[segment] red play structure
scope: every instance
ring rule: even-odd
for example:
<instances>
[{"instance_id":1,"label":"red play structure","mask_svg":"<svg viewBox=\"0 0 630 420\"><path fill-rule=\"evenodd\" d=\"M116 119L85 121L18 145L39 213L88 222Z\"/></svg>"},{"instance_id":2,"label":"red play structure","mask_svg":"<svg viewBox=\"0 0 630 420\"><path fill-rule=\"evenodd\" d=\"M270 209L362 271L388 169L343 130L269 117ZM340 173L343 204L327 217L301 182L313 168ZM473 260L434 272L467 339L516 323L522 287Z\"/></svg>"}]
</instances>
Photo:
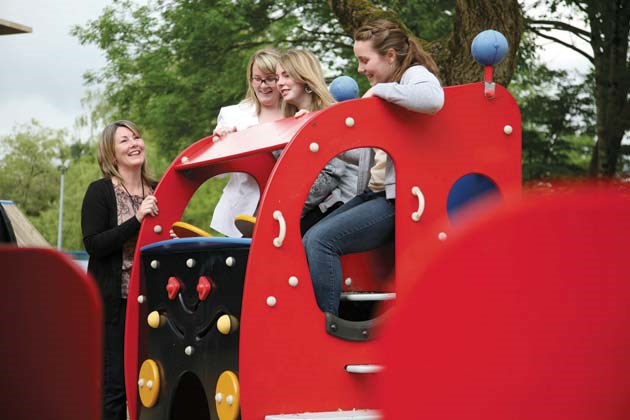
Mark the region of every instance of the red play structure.
<instances>
[{"instance_id":1,"label":"red play structure","mask_svg":"<svg viewBox=\"0 0 630 420\"><path fill-rule=\"evenodd\" d=\"M377 349L382 345L377 326L387 322L387 312L379 317L387 303L376 304L373 318L359 320L327 320L316 304L299 231L299 217L310 186L325 163L348 148L377 147L387 152L396 166L397 186L395 243L391 247L344 258L345 295L351 300L359 294L376 299L404 298L436 251L447 245L456 225L446 206L458 181L468 175L480 176L493 186L499 201L507 202L521 195L521 116L513 97L503 88L497 87L494 98L485 97L483 83L445 88L445 106L436 116L418 114L374 98L347 101L299 119L292 118L256 126L214 143L210 136L187 148L169 167L156 191L161 214L144 222L138 240L128 304L126 366L130 413L133 419L176 418L173 413L199 419L243 419L284 418L279 414L323 412L351 413L353 409L375 409L374 391L383 361ZM168 231L173 222L178 221L195 190L210 177L225 172L248 172L258 180L262 193L256 226L252 241L214 238L168 240ZM227 335L218 332L221 316L233 321ZM159 389L152 380L150 391L146 386L147 378L159 374ZM269 152L285 148L277 164ZM148 377L138 376L141 366L150 372ZM185 400L183 395L194 395L195 401ZM225 291L237 284L242 290ZM373 411L360 411L371 419Z\"/></svg>"}]
</instances>

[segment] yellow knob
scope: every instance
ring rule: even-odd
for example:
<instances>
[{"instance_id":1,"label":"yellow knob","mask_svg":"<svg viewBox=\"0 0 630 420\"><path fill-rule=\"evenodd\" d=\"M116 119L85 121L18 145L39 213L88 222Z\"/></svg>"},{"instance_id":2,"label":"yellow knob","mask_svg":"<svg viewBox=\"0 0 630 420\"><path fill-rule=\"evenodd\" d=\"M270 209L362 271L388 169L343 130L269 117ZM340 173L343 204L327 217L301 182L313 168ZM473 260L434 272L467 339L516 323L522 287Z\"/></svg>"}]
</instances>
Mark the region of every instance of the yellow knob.
<instances>
[{"instance_id":1,"label":"yellow knob","mask_svg":"<svg viewBox=\"0 0 630 420\"><path fill-rule=\"evenodd\" d=\"M220 333L227 335L235 331L238 327L238 321L236 317L230 315L224 314L217 321L217 328Z\"/></svg>"},{"instance_id":2,"label":"yellow knob","mask_svg":"<svg viewBox=\"0 0 630 420\"><path fill-rule=\"evenodd\" d=\"M162 326L163 326L166 321L166 318L157 311L153 311L148 315L147 319L148 325L152 328L158 328Z\"/></svg>"}]
</instances>

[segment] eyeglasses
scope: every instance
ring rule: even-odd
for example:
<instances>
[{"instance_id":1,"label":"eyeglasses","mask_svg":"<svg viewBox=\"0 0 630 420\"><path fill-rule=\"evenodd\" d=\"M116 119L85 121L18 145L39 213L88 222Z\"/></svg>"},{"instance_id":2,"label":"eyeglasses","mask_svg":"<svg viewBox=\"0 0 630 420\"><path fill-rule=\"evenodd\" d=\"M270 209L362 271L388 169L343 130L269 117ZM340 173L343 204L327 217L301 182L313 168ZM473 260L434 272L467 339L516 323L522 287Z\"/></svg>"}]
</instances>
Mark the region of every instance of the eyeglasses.
<instances>
[{"instance_id":1,"label":"eyeglasses","mask_svg":"<svg viewBox=\"0 0 630 420\"><path fill-rule=\"evenodd\" d=\"M254 86L260 86L263 82L268 86L274 86L276 83L278 79L276 76L269 76L264 78L256 77L252 77L251 81Z\"/></svg>"}]
</instances>

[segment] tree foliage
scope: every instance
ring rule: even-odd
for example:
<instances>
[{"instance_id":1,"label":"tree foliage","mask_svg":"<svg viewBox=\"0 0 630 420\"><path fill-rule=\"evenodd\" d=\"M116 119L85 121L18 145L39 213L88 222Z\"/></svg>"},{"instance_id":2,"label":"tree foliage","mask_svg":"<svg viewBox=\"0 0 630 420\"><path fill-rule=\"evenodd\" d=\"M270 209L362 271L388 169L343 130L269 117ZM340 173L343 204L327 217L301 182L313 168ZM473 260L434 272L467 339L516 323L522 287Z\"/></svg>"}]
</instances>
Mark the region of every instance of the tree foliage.
<instances>
[{"instance_id":1,"label":"tree foliage","mask_svg":"<svg viewBox=\"0 0 630 420\"><path fill-rule=\"evenodd\" d=\"M583 55L593 64L593 88L597 113L596 143L592 155L590 170L593 175L613 176L617 173L621 159L623 137L630 129L630 57L628 48L630 43L630 0L603 1L599 0L538 0L535 4L550 12L540 18L529 18L528 24L532 31L540 36L557 42ZM589 44L591 51L579 45L565 41L556 36L553 31L564 31ZM573 15L578 17L578 25L554 18L562 7L568 8ZM588 28L584 30L579 24Z\"/></svg>"},{"instance_id":2,"label":"tree foliage","mask_svg":"<svg viewBox=\"0 0 630 420\"><path fill-rule=\"evenodd\" d=\"M32 121L31 124L18 127L12 135L0 138L0 198L14 201L27 216L36 216L49 207L55 200L58 192L59 178L55 163L59 163L65 132L52 130L44 127L36 121Z\"/></svg>"},{"instance_id":3,"label":"tree foliage","mask_svg":"<svg viewBox=\"0 0 630 420\"><path fill-rule=\"evenodd\" d=\"M88 183L97 177L98 169L95 163L95 149L87 144L79 143L67 144L68 133L63 130L54 130L44 127L37 120L30 123L17 127L11 135L0 138L0 198L14 201L19 208L24 213L50 244L56 244L58 223L60 182L61 173L59 167L61 163L67 160L70 164L65 176L64 201L65 205L63 224L63 246L72 249L82 249L79 219L82 198Z\"/></svg>"},{"instance_id":4,"label":"tree foliage","mask_svg":"<svg viewBox=\"0 0 630 420\"><path fill-rule=\"evenodd\" d=\"M191 0L183 1L159 0L140 6L129 0L124 0L107 7L99 18L74 31L82 43L96 44L106 53L108 63L102 71L88 75L88 80L104 84L105 99L115 105L114 110L104 118L124 117L138 121L145 127L149 127L162 151L172 158L186 146L210 133L221 105L238 102L242 98L246 87L245 74L246 63L253 50L280 42L286 31L284 27L290 19L270 1Z\"/></svg>"},{"instance_id":5,"label":"tree foliage","mask_svg":"<svg viewBox=\"0 0 630 420\"><path fill-rule=\"evenodd\" d=\"M469 51L471 39L481 30L493 27L503 30L513 43L512 53L495 71L499 82L509 83L514 66L514 58L520 38L520 8L516 0L502 0L498 2L483 2L424 0L406 2L391 0L374 3L367 1L307 1L285 0L270 1L192 0L155 0L139 6L130 0L121 0L106 8L100 17L73 31L82 43L96 45L105 52L108 64L103 70L87 75L88 82L101 83L104 87L104 100L114 105L104 118L123 117L141 122L145 127L149 127L161 150L171 159L188 144L211 133L219 107L240 101L246 89L245 70L246 63L253 50L269 45L283 48L296 46L311 49L319 55L332 76L342 72L353 75L352 30L361 21L355 18L361 9L367 15L379 11L390 16L398 16L419 36L425 38L426 44L435 54L446 84L467 82L481 79L482 68L471 59Z\"/></svg>"},{"instance_id":6,"label":"tree foliage","mask_svg":"<svg viewBox=\"0 0 630 420\"><path fill-rule=\"evenodd\" d=\"M525 180L548 178L585 176L588 172L594 129L594 109L589 92L585 92L582 86L573 82L567 75L566 71L551 70L539 64L533 64L530 72L517 73L512 85L512 89L519 103L523 122L523 176Z\"/></svg>"},{"instance_id":7,"label":"tree foliage","mask_svg":"<svg viewBox=\"0 0 630 420\"><path fill-rule=\"evenodd\" d=\"M413 32L436 58L446 84L480 81L483 69L470 58L470 41L481 30L491 28L502 30L510 40L511 56L494 70L497 80L504 85L512 81L510 88L521 106L523 118L524 174L526 179L552 176L585 174L595 133L600 139L600 105L597 101L597 118L590 94L597 94L597 72L577 86L565 73L549 70L537 60L530 36L521 41L521 8L515 0L487 1L452 0L310 1L152 0L139 4L132 0L117 0L103 10L102 15L73 31L82 43L97 45L107 56L107 66L86 75L87 82L94 88L86 100L93 111L92 125L99 128L116 117L135 120L143 130L149 162L158 178L178 153L191 143L210 134L220 107L240 101L246 89L245 70L247 59L255 49L271 45L281 48L296 47L311 49L320 57L330 78L343 73L355 77L364 91L367 87L366 79L358 75L352 51L351 31L367 17L380 13L397 18ZM68 133L48 129L35 122L0 140L0 197L15 200L51 243L56 243L58 209L59 173L56 165L61 158L71 157L71 163L66 175L63 246L67 249L81 249L80 207L87 184L100 176L96 162L95 141L70 144L63 141ZM212 210L226 181L212 178L198 192L186 209L184 220L203 227L208 226ZM555 0L542 1L553 11L561 5L576 2ZM528 28L540 32L544 23L530 20ZM604 56L608 44L599 48Z\"/></svg>"}]
</instances>

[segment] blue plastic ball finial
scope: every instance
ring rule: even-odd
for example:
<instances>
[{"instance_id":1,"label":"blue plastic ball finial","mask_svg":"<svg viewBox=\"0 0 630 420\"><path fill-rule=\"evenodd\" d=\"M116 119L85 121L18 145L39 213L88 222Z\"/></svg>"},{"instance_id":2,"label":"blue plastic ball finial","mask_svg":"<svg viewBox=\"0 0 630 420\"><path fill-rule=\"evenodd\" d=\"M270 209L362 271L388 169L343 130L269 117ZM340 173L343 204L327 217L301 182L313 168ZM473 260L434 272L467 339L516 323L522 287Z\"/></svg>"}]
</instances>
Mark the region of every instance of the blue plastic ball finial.
<instances>
[{"instance_id":1,"label":"blue plastic ball finial","mask_svg":"<svg viewBox=\"0 0 630 420\"><path fill-rule=\"evenodd\" d=\"M334 99L338 102L340 102L351 99L356 99L359 95L359 88L357 82L352 78L348 76L339 76L332 81L329 87L329 90Z\"/></svg>"},{"instance_id":2,"label":"blue plastic ball finial","mask_svg":"<svg viewBox=\"0 0 630 420\"><path fill-rule=\"evenodd\" d=\"M493 66L500 63L503 60L509 49L507 40L503 34L495 30L485 30L487 31L480 32L473 40L471 47L471 52L475 61L484 66Z\"/></svg>"}]
</instances>

